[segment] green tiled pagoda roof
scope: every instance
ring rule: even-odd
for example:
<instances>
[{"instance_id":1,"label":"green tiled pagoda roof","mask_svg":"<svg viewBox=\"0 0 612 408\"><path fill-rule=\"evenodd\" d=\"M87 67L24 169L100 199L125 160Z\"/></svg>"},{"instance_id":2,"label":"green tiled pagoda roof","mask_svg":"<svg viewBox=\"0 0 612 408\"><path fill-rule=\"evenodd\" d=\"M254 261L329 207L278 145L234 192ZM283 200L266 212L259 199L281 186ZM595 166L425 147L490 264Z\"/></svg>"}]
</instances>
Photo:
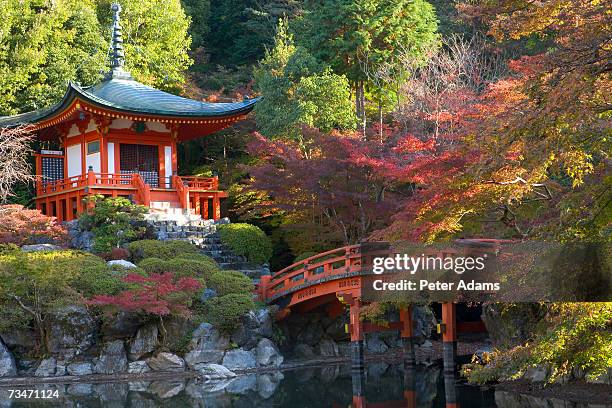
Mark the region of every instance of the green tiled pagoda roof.
<instances>
[{"instance_id":1,"label":"green tiled pagoda roof","mask_svg":"<svg viewBox=\"0 0 612 408\"><path fill-rule=\"evenodd\" d=\"M88 88L82 88L74 83L70 82L68 90L60 103L53 106L22 114L13 116L0 117L0 126L4 127L22 124L31 124L48 119L61 112L77 98L83 101L99 107L121 112L144 115L194 119L233 116L250 112L258 99L251 99L233 103L215 103L203 102L177 96L145 85L130 78L112 78Z\"/></svg>"}]
</instances>

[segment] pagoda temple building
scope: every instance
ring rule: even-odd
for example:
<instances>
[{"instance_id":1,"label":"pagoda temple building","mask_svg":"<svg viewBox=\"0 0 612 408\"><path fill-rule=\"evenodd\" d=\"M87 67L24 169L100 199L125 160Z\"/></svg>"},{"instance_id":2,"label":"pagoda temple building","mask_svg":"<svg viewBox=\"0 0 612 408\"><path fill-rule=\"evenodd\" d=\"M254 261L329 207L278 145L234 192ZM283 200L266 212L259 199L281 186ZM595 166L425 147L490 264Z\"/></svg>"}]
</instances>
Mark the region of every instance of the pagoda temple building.
<instances>
[{"instance_id":1,"label":"pagoda temple building","mask_svg":"<svg viewBox=\"0 0 612 408\"><path fill-rule=\"evenodd\" d=\"M36 207L44 214L57 217L59 221L75 219L85 208L84 197L100 194L109 197L126 196L136 203L150 207L151 212L193 214L215 219L220 218L220 199L228 195L220 190L217 176L209 178L177 176L177 143L211 134L229 126L244 118L253 109L256 98L234 103L210 103L184 98L155 89L138 82L124 68L124 50L119 15L121 8L118 4L112 4L113 18L110 70L102 82L85 88L71 81L62 101L50 107L14 116L0 117L0 128L29 125L40 144L50 147L36 152Z\"/></svg>"}]
</instances>

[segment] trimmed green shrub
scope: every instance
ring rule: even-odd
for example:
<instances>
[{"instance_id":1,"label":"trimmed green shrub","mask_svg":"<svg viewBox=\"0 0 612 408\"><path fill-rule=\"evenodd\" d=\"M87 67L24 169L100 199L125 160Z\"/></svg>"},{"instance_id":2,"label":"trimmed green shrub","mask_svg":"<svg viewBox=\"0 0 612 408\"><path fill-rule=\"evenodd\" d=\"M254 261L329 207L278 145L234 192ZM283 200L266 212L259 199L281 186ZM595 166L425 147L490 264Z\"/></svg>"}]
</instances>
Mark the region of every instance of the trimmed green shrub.
<instances>
[{"instance_id":1,"label":"trimmed green shrub","mask_svg":"<svg viewBox=\"0 0 612 408\"><path fill-rule=\"evenodd\" d=\"M214 274L219 271L218 265L210 258L204 259L200 257L193 259L179 257L165 260L157 258L147 258L141 261L138 266L148 273L173 273L178 277L192 277L207 280Z\"/></svg>"},{"instance_id":2,"label":"trimmed green shrub","mask_svg":"<svg viewBox=\"0 0 612 408\"><path fill-rule=\"evenodd\" d=\"M251 294L243 294L234 293L210 299L207 303L207 315L209 322L224 331L230 332L236 328L240 322L240 317L244 315L249 311L254 309L255 307Z\"/></svg>"},{"instance_id":3,"label":"trimmed green shrub","mask_svg":"<svg viewBox=\"0 0 612 408\"><path fill-rule=\"evenodd\" d=\"M133 262L138 262L143 259L154 257L162 259L169 259L188 254L199 254L199 249L194 245L185 241L171 240L167 241L151 240L140 240L128 243L128 248L131 254Z\"/></svg>"},{"instance_id":4,"label":"trimmed green shrub","mask_svg":"<svg viewBox=\"0 0 612 408\"><path fill-rule=\"evenodd\" d=\"M242 293L249 294L253 292L254 288L252 280L242 272L226 270L228 271L220 271L213 274L208 281L208 286L212 288L221 296L234 293Z\"/></svg>"},{"instance_id":5,"label":"trimmed green shrub","mask_svg":"<svg viewBox=\"0 0 612 408\"><path fill-rule=\"evenodd\" d=\"M93 210L83 213L79 218L79 223L82 229L93 232L94 251L98 253L107 253L116 248L128 242L144 238L147 231L144 221L144 214L148 212L148 208L140 205L136 205L126 198L122 197L106 198L101 195L94 195L87 198L90 203L94 205Z\"/></svg>"},{"instance_id":6,"label":"trimmed green shrub","mask_svg":"<svg viewBox=\"0 0 612 408\"><path fill-rule=\"evenodd\" d=\"M250 262L257 263L265 263L272 257L272 244L266 234L259 228L253 225L244 223L219 225L218 230L220 235L221 241L231 249L237 255L245 256Z\"/></svg>"}]
</instances>

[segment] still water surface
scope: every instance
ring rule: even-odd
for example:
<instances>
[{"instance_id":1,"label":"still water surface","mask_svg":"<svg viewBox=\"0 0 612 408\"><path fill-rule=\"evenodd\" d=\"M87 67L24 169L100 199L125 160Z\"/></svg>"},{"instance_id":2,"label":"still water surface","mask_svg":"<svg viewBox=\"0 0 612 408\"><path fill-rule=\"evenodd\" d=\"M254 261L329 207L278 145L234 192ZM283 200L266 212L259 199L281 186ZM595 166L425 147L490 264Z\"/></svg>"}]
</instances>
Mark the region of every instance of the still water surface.
<instances>
[{"instance_id":1,"label":"still water surface","mask_svg":"<svg viewBox=\"0 0 612 408\"><path fill-rule=\"evenodd\" d=\"M9 388L0 388L0 408L35 407L149 408L160 407L184 408L191 407L205 408L218 407L247 408L266 407L311 408L325 407L334 408L347 407L362 408L425 407L434 408L443 407L448 408L467 407L474 408L503 407L508 396L502 399L492 391L458 384L453 377L445 376L438 367L407 369L400 365L388 365L384 363L368 364L366 371L360 374L351 371L349 366L330 366L264 374L240 376L230 381L211 383L177 380L105 383L101 384L56 384L15 387L21 389L57 390L58 398L43 401L8 399Z\"/></svg>"}]
</instances>

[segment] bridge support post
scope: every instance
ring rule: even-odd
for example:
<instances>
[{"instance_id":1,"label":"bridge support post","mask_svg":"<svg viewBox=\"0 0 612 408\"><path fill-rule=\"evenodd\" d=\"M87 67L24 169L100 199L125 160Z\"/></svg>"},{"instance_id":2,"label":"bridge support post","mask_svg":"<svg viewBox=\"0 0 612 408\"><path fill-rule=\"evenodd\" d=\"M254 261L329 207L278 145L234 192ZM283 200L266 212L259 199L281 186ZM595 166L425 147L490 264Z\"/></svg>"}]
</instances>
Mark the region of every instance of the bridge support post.
<instances>
[{"instance_id":1,"label":"bridge support post","mask_svg":"<svg viewBox=\"0 0 612 408\"><path fill-rule=\"evenodd\" d=\"M416 387L416 369L414 364L410 364L406 361L404 364L404 376L403 380L404 384L404 396L405 406L408 408L417 408Z\"/></svg>"},{"instance_id":2,"label":"bridge support post","mask_svg":"<svg viewBox=\"0 0 612 408\"><path fill-rule=\"evenodd\" d=\"M400 320L402 324L402 328L400 334L402 340L404 359L406 363L410 366L416 365L414 345L413 338L413 328L412 309L410 305L406 307L399 310Z\"/></svg>"},{"instance_id":3,"label":"bridge support post","mask_svg":"<svg viewBox=\"0 0 612 408\"><path fill-rule=\"evenodd\" d=\"M353 370L363 370L365 365L364 362L364 340L363 325L360 318L361 301L355 297L350 304L349 312L350 314L350 328L351 350L351 363Z\"/></svg>"},{"instance_id":4,"label":"bridge support post","mask_svg":"<svg viewBox=\"0 0 612 408\"><path fill-rule=\"evenodd\" d=\"M442 332L443 338L443 360L444 372L449 373L454 373L456 365L457 342L456 319L456 304L451 302L442 303L442 314L443 328Z\"/></svg>"}]
</instances>

